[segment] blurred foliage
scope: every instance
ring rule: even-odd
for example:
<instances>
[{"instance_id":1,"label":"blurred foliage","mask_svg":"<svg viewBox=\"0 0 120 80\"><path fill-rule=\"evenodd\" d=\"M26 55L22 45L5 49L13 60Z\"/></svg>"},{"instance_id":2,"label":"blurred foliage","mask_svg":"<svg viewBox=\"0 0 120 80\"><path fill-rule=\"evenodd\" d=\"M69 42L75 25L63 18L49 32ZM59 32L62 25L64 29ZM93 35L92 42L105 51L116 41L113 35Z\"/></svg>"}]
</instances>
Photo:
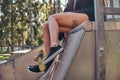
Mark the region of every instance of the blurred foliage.
<instances>
[{"instance_id":1,"label":"blurred foliage","mask_svg":"<svg viewBox=\"0 0 120 80\"><path fill-rule=\"evenodd\" d=\"M4 50L3 50L0 50L0 53L4 54L8 54L12 52Z\"/></svg>"},{"instance_id":2,"label":"blurred foliage","mask_svg":"<svg viewBox=\"0 0 120 80\"><path fill-rule=\"evenodd\" d=\"M9 50L9 46L13 45L14 46L22 46L29 45L30 43L30 37L31 39L30 32L30 17L31 15L33 19L32 19L34 36L34 46L38 46L42 44L43 42L42 37L40 36L42 33L41 29L42 27L42 23L47 20L48 16L54 13L55 12L54 9L54 4L55 3L51 2L52 0L48 1L50 2L45 2L45 0L39 0L41 1L37 0L1 0L0 3L0 44L1 50L3 46L8 46L8 49L6 50ZM30 16L30 12L32 13ZM13 36L13 40L12 39ZM13 41L13 43L11 42Z\"/></svg>"},{"instance_id":3,"label":"blurred foliage","mask_svg":"<svg viewBox=\"0 0 120 80\"><path fill-rule=\"evenodd\" d=\"M10 57L7 56L0 56L0 60L6 60Z\"/></svg>"}]
</instances>

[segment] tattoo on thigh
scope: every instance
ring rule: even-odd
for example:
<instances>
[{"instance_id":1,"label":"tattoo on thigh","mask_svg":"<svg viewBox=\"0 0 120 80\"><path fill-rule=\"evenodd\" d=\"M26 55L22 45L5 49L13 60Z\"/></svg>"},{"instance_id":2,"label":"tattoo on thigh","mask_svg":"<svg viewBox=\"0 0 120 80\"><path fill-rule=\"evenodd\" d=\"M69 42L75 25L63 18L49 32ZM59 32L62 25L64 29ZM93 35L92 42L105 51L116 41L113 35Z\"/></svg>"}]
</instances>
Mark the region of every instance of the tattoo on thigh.
<instances>
[{"instance_id":1,"label":"tattoo on thigh","mask_svg":"<svg viewBox=\"0 0 120 80\"><path fill-rule=\"evenodd\" d=\"M78 24L78 22L75 18L72 22L72 27L76 27Z\"/></svg>"}]
</instances>

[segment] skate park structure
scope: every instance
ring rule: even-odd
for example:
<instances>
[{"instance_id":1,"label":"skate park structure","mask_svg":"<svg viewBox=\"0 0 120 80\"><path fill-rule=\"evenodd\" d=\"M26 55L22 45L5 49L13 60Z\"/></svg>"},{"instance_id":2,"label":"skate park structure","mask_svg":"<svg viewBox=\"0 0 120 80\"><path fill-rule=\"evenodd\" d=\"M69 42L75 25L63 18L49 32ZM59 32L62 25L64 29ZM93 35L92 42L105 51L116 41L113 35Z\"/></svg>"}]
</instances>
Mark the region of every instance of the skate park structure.
<instances>
[{"instance_id":1,"label":"skate park structure","mask_svg":"<svg viewBox=\"0 0 120 80\"><path fill-rule=\"evenodd\" d=\"M29 65L39 64L33 60L34 57L39 54L39 49L40 51L41 47L39 47L27 53L16 58L12 58L12 59L5 63L0 65L0 80L120 80L120 53L120 20L116 19L119 17L120 13L120 0L94 0L95 2L95 22L93 22L87 21L82 24L71 31L66 35L68 35L66 39L64 41L64 51L60 56L59 61L56 60L51 69L54 69L46 75L42 73L32 73L27 71L28 64ZM116 7L115 1L119 5Z\"/></svg>"}]
</instances>

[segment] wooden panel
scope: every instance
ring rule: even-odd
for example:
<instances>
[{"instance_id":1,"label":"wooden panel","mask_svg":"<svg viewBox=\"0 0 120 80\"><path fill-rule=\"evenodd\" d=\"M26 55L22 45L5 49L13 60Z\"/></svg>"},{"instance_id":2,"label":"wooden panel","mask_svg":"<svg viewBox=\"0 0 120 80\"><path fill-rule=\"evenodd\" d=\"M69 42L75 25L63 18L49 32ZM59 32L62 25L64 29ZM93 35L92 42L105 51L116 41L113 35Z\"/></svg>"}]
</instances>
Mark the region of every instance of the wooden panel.
<instances>
[{"instance_id":1,"label":"wooden panel","mask_svg":"<svg viewBox=\"0 0 120 80\"><path fill-rule=\"evenodd\" d=\"M76 54L73 61L72 60L72 64L66 77L65 80L75 80L73 79L78 80L93 80L95 79L91 79L93 78L94 70L94 59L93 61L94 57L94 49L92 48L95 48L94 44L93 35L94 35L93 33L91 37L91 34L87 32L83 40L82 41L81 45L80 45ZM106 74L105 72L106 77L105 75L105 80L120 80L120 31L118 30L111 30L113 31L106 30L106 37L105 54L105 66L106 72L105 70Z\"/></svg>"},{"instance_id":2,"label":"wooden panel","mask_svg":"<svg viewBox=\"0 0 120 80\"><path fill-rule=\"evenodd\" d=\"M120 30L120 22L105 22L105 30Z\"/></svg>"},{"instance_id":3,"label":"wooden panel","mask_svg":"<svg viewBox=\"0 0 120 80\"><path fill-rule=\"evenodd\" d=\"M106 31L106 49L105 53L106 67L106 80L120 80L120 31Z\"/></svg>"},{"instance_id":4,"label":"wooden panel","mask_svg":"<svg viewBox=\"0 0 120 80\"><path fill-rule=\"evenodd\" d=\"M105 22L105 30L120 30L120 22ZM95 22L91 22L91 23L93 26L93 30L96 30L96 27Z\"/></svg>"},{"instance_id":5,"label":"wooden panel","mask_svg":"<svg viewBox=\"0 0 120 80\"><path fill-rule=\"evenodd\" d=\"M120 8L112 8L106 7L105 10L105 14L111 14L116 15L120 15Z\"/></svg>"},{"instance_id":6,"label":"wooden panel","mask_svg":"<svg viewBox=\"0 0 120 80\"><path fill-rule=\"evenodd\" d=\"M103 0L94 0L95 4L94 2L95 6L95 24L96 28L95 41L96 45L95 52L96 50L95 55L95 80L105 80L105 71L104 56L104 50L105 46L104 48L105 42L105 38L104 40L105 36L104 38L105 34L104 19L104 4ZM103 51L100 51L101 50Z\"/></svg>"},{"instance_id":7,"label":"wooden panel","mask_svg":"<svg viewBox=\"0 0 120 80\"><path fill-rule=\"evenodd\" d=\"M79 47L77 50L76 55L75 55L69 70L64 80L94 80L94 60L95 46L95 41L94 32L89 32L85 33L85 35L82 41L80 42Z\"/></svg>"}]
</instances>

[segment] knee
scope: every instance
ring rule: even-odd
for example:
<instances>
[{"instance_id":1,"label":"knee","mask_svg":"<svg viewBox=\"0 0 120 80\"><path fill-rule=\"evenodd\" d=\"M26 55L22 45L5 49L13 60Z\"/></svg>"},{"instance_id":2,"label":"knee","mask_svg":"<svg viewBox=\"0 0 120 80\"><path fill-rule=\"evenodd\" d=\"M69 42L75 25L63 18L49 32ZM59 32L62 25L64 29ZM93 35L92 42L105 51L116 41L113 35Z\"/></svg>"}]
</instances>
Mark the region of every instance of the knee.
<instances>
[{"instance_id":1,"label":"knee","mask_svg":"<svg viewBox=\"0 0 120 80\"><path fill-rule=\"evenodd\" d=\"M89 20L89 18L87 14L83 14L83 16L85 20Z\"/></svg>"},{"instance_id":2,"label":"knee","mask_svg":"<svg viewBox=\"0 0 120 80\"><path fill-rule=\"evenodd\" d=\"M43 23L42 31L42 35L41 35L43 38L44 34L45 34L49 31L48 28L49 30L48 26L48 22L47 21Z\"/></svg>"},{"instance_id":3,"label":"knee","mask_svg":"<svg viewBox=\"0 0 120 80\"><path fill-rule=\"evenodd\" d=\"M54 19L54 15L52 15L48 17L48 21L52 21L50 20Z\"/></svg>"}]
</instances>

